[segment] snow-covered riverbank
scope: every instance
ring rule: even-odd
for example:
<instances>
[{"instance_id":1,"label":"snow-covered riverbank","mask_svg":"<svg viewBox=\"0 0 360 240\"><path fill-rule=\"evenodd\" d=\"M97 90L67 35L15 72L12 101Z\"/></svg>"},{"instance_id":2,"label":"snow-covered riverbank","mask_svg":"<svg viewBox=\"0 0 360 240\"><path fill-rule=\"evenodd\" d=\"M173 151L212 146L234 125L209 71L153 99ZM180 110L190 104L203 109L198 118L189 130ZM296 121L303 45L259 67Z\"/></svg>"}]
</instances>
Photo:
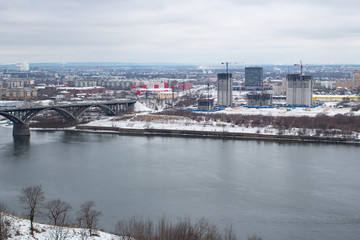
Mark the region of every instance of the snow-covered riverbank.
<instances>
[{"instance_id":1,"label":"snow-covered riverbank","mask_svg":"<svg viewBox=\"0 0 360 240\"><path fill-rule=\"evenodd\" d=\"M113 117L102 117L101 119L77 126L76 130L86 131L109 132L126 134L179 135L190 135L206 137L254 138L263 139L276 139L310 141L343 142L360 143L360 135L358 132L344 131L337 129L311 129L298 127L282 128L277 127L270 124L260 126L250 123L240 125L230 122L213 118L201 117L197 119L186 117L182 113L175 116L167 114L162 116L160 111L155 111L137 102L134 109L136 113ZM256 116L285 117L300 117L304 116L312 118L321 115L332 117L337 115L350 116L360 116L360 110L355 111L350 108L339 108L333 103L329 103L313 108L303 108L299 107L295 108L284 107L274 108L254 108L240 107L228 108L211 114L219 114L245 116L253 116L257 120ZM39 130L47 130L45 129L36 129Z\"/></svg>"},{"instance_id":2,"label":"snow-covered riverbank","mask_svg":"<svg viewBox=\"0 0 360 240\"><path fill-rule=\"evenodd\" d=\"M93 236L87 236L88 230L79 228L57 227L51 225L36 223L34 223L34 234L32 237L30 230L30 221L26 219L21 218L6 214L4 214L4 218L6 223L9 228L9 236L8 240L51 240L55 239L78 240L88 239L86 240L121 240L124 238L112 234L101 231L96 231L96 234Z\"/></svg>"}]
</instances>

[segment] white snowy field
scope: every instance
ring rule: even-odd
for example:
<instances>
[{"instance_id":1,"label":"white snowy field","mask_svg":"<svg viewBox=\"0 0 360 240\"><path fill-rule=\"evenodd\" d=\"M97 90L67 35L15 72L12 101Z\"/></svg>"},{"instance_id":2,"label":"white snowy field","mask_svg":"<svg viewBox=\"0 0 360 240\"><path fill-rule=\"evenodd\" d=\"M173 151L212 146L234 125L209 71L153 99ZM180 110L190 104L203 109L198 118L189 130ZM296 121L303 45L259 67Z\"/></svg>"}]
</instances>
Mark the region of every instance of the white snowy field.
<instances>
[{"instance_id":1,"label":"white snowy field","mask_svg":"<svg viewBox=\"0 0 360 240\"><path fill-rule=\"evenodd\" d=\"M360 116L360 111L351 111L351 108L338 108L334 106L337 104L332 103L328 103L324 105L312 108L300 107L292 108L288 107L270 108L253 108L241 107L227 108L223 111L219 111L219 113L233 114L250 115L278 116L294 116L298 117L301 116L305 116L314 117L319 114L322 114L330 116L334 116L337 114L341 114L343 115L348 114L352 114Z\"/></svg>"},{"instance_id":2,"label":"white snowy field","mask_svg":"<svg viewBox=\"0 0 360 240\"><path fill-rule=\"evenodd\" d=\"M136 118L123 121L119 121L114 118L109 118L93 121L89 123L85 124L85 126L105 127L110 127L126 129L152 129L175 130L195 131L200 132L209 132L238 133L253 134L255 133L265 135L279 135L279 130L271 126L263 127L242 127L236 126L232 124L221 122L210 121L204 122L199 122L189 119L180 117L176 117L172 118L167 116L162 119L153 119L137 121ZM299 135L299 133L304 134L307 136L315 136L317 131L309 129L305 130L296 128L289 129L283 130L282 135L295 136ZM353 133L351 136L355 139L360 139L360 133ZM335 135L332 137L342 137Z\"/></svg>"},{"instance_id":3,"label":"white snowy field","mask_svg":"<svg viewBox=\"0 0 360 240\"><path fill-rule=\"evenodd\" d=\"M96 236L87 236L88 230L79 228L69 228L65 227L63 228L55 227L51 225L42 224L38 223L34 223L34 234L32 237L30 230L30 221L28 220L10 215L4 214L4 218L9 224L9 230L10 235L9 240L52 240L56 239L77 240L85 240L83 239L92 240L123 240L124 238L108 233L101 231L96 231Z\"/></svg>"},{"instance_id":4,"label":"white snowy field","mask_svg":"<svg viewBox=\"0 0 360 240\"><path fill-rule=\"evenodd\" d=\"M87 126L114 127L126 129L158 129L177 130L200 131L228 132L241 133L255 133L272 134L276 134L277 130L270 127L266 128L237 127L228 123L216 122L215 121L199 122L183 117L159 116L159 119L149 117L147 121L145 117L140 120L136 120L136 117L126 120L117 120L116 117L112 118L106 118L90 122L84 125Z\"/></svg>"}]
</instances>

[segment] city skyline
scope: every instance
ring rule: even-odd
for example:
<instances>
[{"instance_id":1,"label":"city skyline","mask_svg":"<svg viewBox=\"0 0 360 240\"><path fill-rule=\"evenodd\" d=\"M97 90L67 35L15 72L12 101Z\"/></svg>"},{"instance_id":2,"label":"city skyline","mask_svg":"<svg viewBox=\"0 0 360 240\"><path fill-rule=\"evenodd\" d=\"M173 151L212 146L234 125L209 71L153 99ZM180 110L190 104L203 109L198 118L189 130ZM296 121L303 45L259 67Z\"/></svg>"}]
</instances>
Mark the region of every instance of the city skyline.
<instances>
[{"instance_id":1,"label":"city skyline","mask_svg":"<svg viewBox=\"0 0 360 240\"><path fill-rule=\"evenodd\" d=\"M16 0L12 1L2 1L0 24L2 39L0 43L0 64L31 62L131 62L152 63L156 62L206 64L227 61L241 62L247 65L258 64L293 64L302 61L314 64L360 64L360 18L358 14L360 2L353 0L338 1L334 0L307 0L292 2L281 0L268 1L264 0L251 1L233 0L224 1L216 0L195 0L173 1L157 0L150 2L142 0L124 1L107 0L103 1L66 0L59 2L39 0L32 1Z\"/></svg>"}]
</instances>

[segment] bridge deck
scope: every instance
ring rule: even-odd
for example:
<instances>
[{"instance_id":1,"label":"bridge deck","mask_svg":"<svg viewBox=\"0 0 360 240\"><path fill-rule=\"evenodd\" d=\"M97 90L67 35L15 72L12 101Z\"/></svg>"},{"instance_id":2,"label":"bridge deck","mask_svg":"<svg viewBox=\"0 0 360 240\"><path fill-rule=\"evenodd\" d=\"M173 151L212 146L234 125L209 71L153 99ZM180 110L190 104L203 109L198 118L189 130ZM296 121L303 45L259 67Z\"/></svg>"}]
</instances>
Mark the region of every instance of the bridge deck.
<instances>
[{"instance_id":1,"label":"bridge deck","mask_svg":"<svg viewBox=\"0 0 360 240\"><path fill-rule=\"evenodd\" d=\"M36 110L40 110L50 108L66 108L83 107L87 107L101 105L108 105L127 104L133 104L137 102L134 100L115 100L113 101L98 101L82 103L70 104L49 105L47 106L34 106L30 105L30 106L19 107L13 108L15 107L0 107L0 112L6 112L19 111Z\"/></svg>"}]
</instances>

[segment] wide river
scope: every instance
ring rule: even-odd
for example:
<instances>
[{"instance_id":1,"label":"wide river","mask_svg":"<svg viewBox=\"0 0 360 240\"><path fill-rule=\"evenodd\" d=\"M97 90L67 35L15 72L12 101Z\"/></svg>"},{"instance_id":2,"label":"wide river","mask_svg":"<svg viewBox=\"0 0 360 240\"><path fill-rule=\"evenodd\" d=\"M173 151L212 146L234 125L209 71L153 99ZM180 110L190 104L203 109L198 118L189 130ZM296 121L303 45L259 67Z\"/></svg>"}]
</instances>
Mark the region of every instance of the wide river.
<instances>
[{"instance_id":1,"label":"wide river","mask_svg":"<svg viewBox=\"0 0 360 240\"><path fill-rule=\"evenodd\" d=\"M231 224L238 234L240 240L255 234L265 240L320 239L360 239L360 147L355 145L345 145L310 143L285 143L266 141L224 140L193 138L121 136L120 135L66 132L33 132L29 142L19 142L12 140L12 129L0 126L0 200L18 214L24 213L17 198L23 187L42 184L47 199L61 198L73 205L73 216L83 201L94 200L98 209L103 213L100 224L105 230L112 231L117 221L135 216L146 219L158 220L164 215L175 222L178 218L189 217L193 222L203 217L222 228Z\"/></svg>"}]
</instances>

